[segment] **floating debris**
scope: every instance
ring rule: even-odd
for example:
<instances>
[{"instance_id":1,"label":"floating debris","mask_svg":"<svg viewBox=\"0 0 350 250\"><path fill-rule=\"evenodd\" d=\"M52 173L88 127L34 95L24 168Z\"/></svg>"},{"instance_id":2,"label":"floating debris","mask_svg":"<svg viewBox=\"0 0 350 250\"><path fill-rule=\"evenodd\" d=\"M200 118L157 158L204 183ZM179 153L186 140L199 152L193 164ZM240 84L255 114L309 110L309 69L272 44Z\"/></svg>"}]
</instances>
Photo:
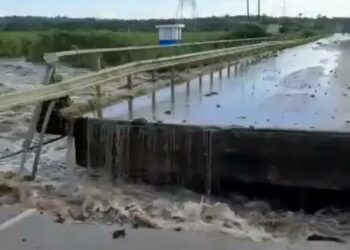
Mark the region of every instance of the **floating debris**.
<instances>
[{"instance_id":1,"label":"floating debris","mask_svg":"<svg viewBox=\"0 0 350 250\"><path fill-rule=\"evenodd\" d=\"M63 224L65 222L65 218L60 214L57 214L57 216L56 220L53 221L60 224Z\"/></svg>"},{"instance_id":2,"label":"floating debris","mask_svg":"<svg viewBox=\"0 0 350 250\"><path fill-rule=\"evenodd\" d=\"M342 239L338 237L332 236L326 236L318 234L314 234L312 235L308 237L307 236L307 241L316 241L327 242L331 242L344 243L346 242Z\"/></svg>"},{"instance_id":3,"label":"floating debris","mask_svg":"<svg viewBox=\"0 0 350 250\"><path fill-rule=\"evenodd\" d=\"M218 92L211 92L206 94L203 96L208 97L218 95Z\"/></svg>"},{"instance_id":4,"label":"floating debris","mask_svg":"<svg viewBox=\"0 0 350 250\"><path fill-rule=\"evenodd\" d=\"M183 231L183 228L179 227L177 227L173 229L175 230L173 231L179 232Z\"/></svg>"},{"instance_id":5,"label":"floating debris","mask_svg":"<svg viewBox=\"0 0 350 250\"><path fill-rule=\"evenodd\" d=\"M124 238L126 237L126 231L125 229L122 229L114 231L112 237L113 235L113 239Z\"/></svg>"},{"instance_id":6,"label":"floating debris","mask_svg":"<svg viewBox=\"0 0 350 250\"><path fill-rule=\"evenodd\" d=\"M140 119L136 119L131 122L131 124L136 125L144 125L148 124L148 121L147 120L143 118L138 118Z\"/></svg>"}]
</instances>

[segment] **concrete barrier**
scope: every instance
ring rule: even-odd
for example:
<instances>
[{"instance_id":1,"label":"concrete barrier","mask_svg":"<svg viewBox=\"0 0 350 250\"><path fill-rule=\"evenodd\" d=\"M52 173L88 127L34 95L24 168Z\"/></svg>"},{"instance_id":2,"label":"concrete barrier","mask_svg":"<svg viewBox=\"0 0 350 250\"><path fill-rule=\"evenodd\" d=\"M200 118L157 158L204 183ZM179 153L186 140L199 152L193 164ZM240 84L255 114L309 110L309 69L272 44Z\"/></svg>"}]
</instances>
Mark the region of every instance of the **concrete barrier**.
<instances>
[{"instance_id":1,"label":"concrete barrier","mask_svg":"<svg viewBox=\"0 0 350 250\"><path fill-rule=\"evenodd\" d=\"M145 121L136 121L132 123L111 120L89 119L80 119L76 122L75 133L76 139L77 161L79 165L95 168L109 168L115 179L122 178L137 180L156 185L169 184L178 184L195 190L208 192L219 191L235 182L277 185L289 187L337 190L350 190L350 170L349 163L350 133L270 130L257 130L237 127L221 128L146 123Z\"/></svg>"}]
</instances>

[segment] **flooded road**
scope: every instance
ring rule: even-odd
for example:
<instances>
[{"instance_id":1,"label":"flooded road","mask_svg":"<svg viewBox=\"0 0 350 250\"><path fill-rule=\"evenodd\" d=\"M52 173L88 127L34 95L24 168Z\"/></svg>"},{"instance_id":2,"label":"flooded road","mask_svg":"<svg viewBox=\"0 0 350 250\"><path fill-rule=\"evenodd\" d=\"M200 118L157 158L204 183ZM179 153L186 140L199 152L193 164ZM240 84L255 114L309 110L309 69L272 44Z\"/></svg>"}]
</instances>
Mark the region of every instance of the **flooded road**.
<instances>
[{"instance_id":1,"label":"flooded road","mask_svg":"<svg viewBox=\"0 0 350 250\"><path fill-rule=\"evenodd\" d=\"M259 128L270 128L339 131L350 131L350 115L348 106L350 101L350 82L346 82L347 72L345 68L350 60L350 43L347 41L350 37L336 36L302 46L282 51L278 56L251 63L246 60L237 66L231 66L231 74L224 68L222 80L217 71L212 82L209 75L204 76L202 85L198 78L186 83L174 86L174 91L172 95L171 87L158 91L152 95L135 98L132 104L133 110L132 119L144 118L149 121L172 123L252 127ZM129 103L126 101L104 109L104 117L127 120L129 116L128 111Z\"/></svg>"},{"instance_id":2,"label":"flooded road","mask_svg":"<svg viewBox=\"0 0 350 250\"><path fill-rule=\"evenodd\" d=\"M68 208L77 213L87 213L87 224L67 223L63 225L53 224L52 219L37 215L0 234L0 249L32 249L38 246L42 249L61 249L64 241L66 249L95 249L97 243L108 249L114 249L118 243L126 249L162 249L169 245L176 249L189 247L193 249L231 249L235 247L245 249L294 249L288 243L303 241L302 245L296 244L295 249L347 249L347 244L330 243L306 244L306 239L313 234L328 235L346 240L350 239L350 209L324 208L314 214L306 214L302 211L290 212L287 207L272 205L267 201L234 193L224 197L213 197L206 201L202 195L177 187L154 187L141 184L130 184L110 185L110 174L104 178L70 163L65 153L70 150L65 140L44 147L37 179L29 188L33 191L31 199L44 198L58 201L59 208L50 206L46 211ZM348 106L349 78L347 66L350 61L350 42L338 42L348 37L334 37L322 41L283 51L278 57L264 59L259 62L240 65L236 70L233 65L230 75L225 69L221 80L217 71L211 83L209 75L205 76L201 86L198 79L175 86L173 98L169 87L150 95L133 99L133 118L144 118L150 121L193 124L252 126L259 128L282 128L349 131L347 120L350 119ZM12 110L0 115L0 155L6 155L21 149L21 143L30 122L32 107L27 107L22 111ZM33 65L20 59L9 60L3 59L0 63L0 78L3 86L15 89L31 88L43 77L44 65ZM141 214L164 230L129 230L126 239L120 242L112 239L111 234L117 223L129 223L134 214ZM103 110L106 118L128 119L128 101ZM16 171L19 166L20 156L0 162L0 172ZM84 73L82 69L58 69L60 74L75 75ZM32 153L26 167L30 169L34 158ZM246 240L243 246L237 238ZM251 241L268 242L256 244ZM173 232L180 228L183 232ZM26 244L21 240L26 237ZM277 245L273 241L281 241Z\"/></svg>"}]
</instances>

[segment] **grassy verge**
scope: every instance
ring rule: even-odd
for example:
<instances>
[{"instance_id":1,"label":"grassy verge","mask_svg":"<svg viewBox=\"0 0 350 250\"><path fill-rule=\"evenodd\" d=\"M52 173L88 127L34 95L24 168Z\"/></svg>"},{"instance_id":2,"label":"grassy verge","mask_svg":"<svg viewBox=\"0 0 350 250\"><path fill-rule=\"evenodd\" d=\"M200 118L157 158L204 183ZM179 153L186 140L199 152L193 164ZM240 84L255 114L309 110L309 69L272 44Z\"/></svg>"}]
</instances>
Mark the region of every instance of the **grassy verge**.
<instances>
[{"instance_id":1,"label":"grassy verge","mask_svg":"<svg viewBox=\"0 0 350 250\"><path fill-rule=\"evenodd\" d=\"M41 60L43 53L76 49L107 48L131 46L144 45L154 45L158 43L158 34L155 32L123 32L101 31L61 31L51 30L53 31L19 32L0 32L0 57L16 57L23 56L33 60ZM241 45L238 43L234 44L215 44L196 46L190 46L137 51L118 52L105 54L103 60L104 66L116 65L138 60L185 54L208 50L223 48L227 46ZM226 39L235 39L244 38L261 37L266 35L264 29L258 26L250 25L244 26L232 33L222 32L185 32L183 36L184 42L195 42ZM88 64L89 56L76 57L66 58L65 60L77 66L84 66ZM293 38L312 35L304 32L304 34L284 34L285 37Z\"/></svg>"},{"instance_id":2,"label":"grassy verge","mask_svg":"<svg viewBox=\"0 0 350 250\"><path fill-rule=\"evenodd\" d=\"M43 53L74 49L75 48L99 48L118 47L138 45L149 45L158 43L158 37L156 32L140 32L126 33L106 31L48 31L46 32L0 32L0 56L5 57L15 57L22 56L34 58L40 57ZM217 40L223 38L226 32L184 32L184 42L192 42L212 40Z\"/></svg>"}]
</instances>

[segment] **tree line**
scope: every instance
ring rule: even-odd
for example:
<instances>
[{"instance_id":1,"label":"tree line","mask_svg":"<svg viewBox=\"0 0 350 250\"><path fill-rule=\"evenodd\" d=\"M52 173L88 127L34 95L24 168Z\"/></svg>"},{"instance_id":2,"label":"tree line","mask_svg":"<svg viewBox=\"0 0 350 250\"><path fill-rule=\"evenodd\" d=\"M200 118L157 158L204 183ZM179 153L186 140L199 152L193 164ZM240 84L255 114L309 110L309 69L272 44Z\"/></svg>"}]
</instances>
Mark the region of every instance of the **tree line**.
<instances>
[{"instance_id":1,"label":"tree line","mask_svg":"<svg viewBox=\"0 0 350 250\"><path fill-rule=\"evenodd\" d=\"M202 31L232 31L243 23L248 23L247 16L227 16L218 17L211 17L192 19L174 20L176 19L159 19L137 20L104 19L88 18L79 18L57 17L52 18L46 17L22 16L16 16L0 17L0 30L5 31L45 31L54 29L61 30L106 30L118 32L154 32L156 24L183 23L186 25L186 30L191 32ZM279 24L283 25L288 29L295 30L309 28L314 28L331 31L335 30L340 24L346 31L350 31L350 19L346 18L328 18L320 15L318 18L294 17L276 17L262 16L260 24ZM252 15L248 22L258 24L258 17Z\"/></svg>"}]
</instances>

